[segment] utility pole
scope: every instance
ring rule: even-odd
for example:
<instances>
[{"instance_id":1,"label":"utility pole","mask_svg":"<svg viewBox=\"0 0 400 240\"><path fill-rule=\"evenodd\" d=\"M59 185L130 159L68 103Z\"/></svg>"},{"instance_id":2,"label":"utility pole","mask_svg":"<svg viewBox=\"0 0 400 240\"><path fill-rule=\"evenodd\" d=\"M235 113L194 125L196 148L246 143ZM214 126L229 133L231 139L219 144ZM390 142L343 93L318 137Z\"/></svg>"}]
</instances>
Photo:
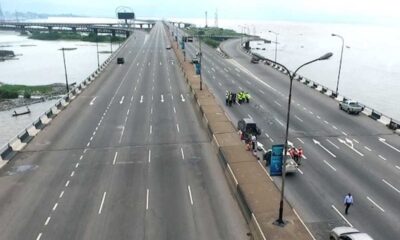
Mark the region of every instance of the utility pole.
<instances>
[{"instance_id":1,"label":"utility pole","mask_svg":"<svg viewBox=\"0 0 400 240\"><path fill-rule=\"evenodd\" d=\"M205 11L205 28L209 27L208 26L207 19L208 21L207 16L207 11Z\"/></svg>"},{"instance_id":2,"label":"utility pole","mask_svg":"<svg viewBox=\"0 0 400 240\"><path fill-rule=\"evenodd\" d=\"M216 9L215 16L215 23L214 23L216 28L218 28L218 9Z\"/></svg>"}]
</instances>

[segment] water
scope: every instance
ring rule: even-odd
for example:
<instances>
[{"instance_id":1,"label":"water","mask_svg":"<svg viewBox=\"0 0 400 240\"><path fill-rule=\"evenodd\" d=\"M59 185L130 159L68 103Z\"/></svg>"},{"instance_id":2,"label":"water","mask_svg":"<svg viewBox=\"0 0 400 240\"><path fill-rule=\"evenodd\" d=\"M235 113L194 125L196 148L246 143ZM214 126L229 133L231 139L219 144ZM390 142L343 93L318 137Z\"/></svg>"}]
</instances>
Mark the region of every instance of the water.
<instances>
[{"instance_id":1,"label":"water","mask_svg":"<svg viewBox=\"0 0 400 240\"><path fill-rule=\"evenodd\" d=\"M328 52L333 52L333 56L330 60L314 63L301 69L299 73L304 76L335 91L337 82L341 45L341 40L337 37L331 37L332 32L344 37L346 46L344 50L339 89L339 94L358 101L394 119L400 120L400 94L397 94L400 90L400 47L398 43L400 36L400 28L377 25L345 24L332 24L281 22L224 20L219 19L219 27L230 28L240 33L244 27L246 33L258 35L269 40L275 41L275 35L267 31L271 30L278 33L277 61L293 71L302 64L319 57ZM259 49L259 53L270 59L274 60L275 44L256 45L252 47L266 48L265 52ZM179 21L195 23L199 26L204 26L204 19L174 19Z\"/></svg>"},{"instance_id":2,"label":"water","mask_svg":"<svg viewBox=\"0 0 400 240\"><path fill-rule=\"evenodd\" d=\"M16 60L11 60L0 63L0 82L12 84L39 85L57 83L65 83L65 77L62 53L59 49L63 47L68 47L77 48L75 51L65 51L68 79L70 83L80 83L94 71L98 67L96 43L77 41L46 41L29 39L25 36L20 36L19 33L7 31L0 31L0 49L5 50L10 50L19 55ZM22 115L15 118L10 116L14 110L18 112L25 110L25 107L14 109L7 111L0 111L0 147L7 143L10 139L14 137L46 111L55 104L57 100L34 104L30 106L31 114L27 115ZM111 49L110 43L98 43L99 52L109 52ZM100 64L111 55L109 53L99 53ZM112 49L116 50L119 44L113 44ZM89 21L94 19L79 19L79 22L85 21ZM53 22L57 20L53 18L46 21ZM95 19L104 23L104 19ZM61 20L66 21L69 19L62 19Z\"/></svg>"}]
</instances>

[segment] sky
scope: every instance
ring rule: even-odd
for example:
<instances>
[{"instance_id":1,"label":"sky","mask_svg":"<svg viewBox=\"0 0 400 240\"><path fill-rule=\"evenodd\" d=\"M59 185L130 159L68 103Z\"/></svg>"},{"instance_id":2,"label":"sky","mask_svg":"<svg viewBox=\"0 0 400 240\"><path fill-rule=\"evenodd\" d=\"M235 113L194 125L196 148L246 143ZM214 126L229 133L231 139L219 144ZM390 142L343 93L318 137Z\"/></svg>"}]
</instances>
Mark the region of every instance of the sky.
<instances>
[{"instance_id":1,"label":"sky","mask_svg":"<svg viewBox=\"0 0 400 240\"><path fill-rule=\"evenodd\" d=\"M0 0L3 11L15 12L14 11L24 12L28 11L40 13L71 14L81 15L95 17L115 17L115 11L118 6L128 6L133 10L138 18L152 17L161 19L176 18L200 18L204 17L204 12L207 11L209 20L213 21L216 8L218 12L219 19L234 19L272 21L295 21L341 23L355 23L400 25L400 15L397 10L400 5L400 1L396 0L247 0L243 1L231 0L131 0L29 0Z\"/></svg>"}]
</instances>

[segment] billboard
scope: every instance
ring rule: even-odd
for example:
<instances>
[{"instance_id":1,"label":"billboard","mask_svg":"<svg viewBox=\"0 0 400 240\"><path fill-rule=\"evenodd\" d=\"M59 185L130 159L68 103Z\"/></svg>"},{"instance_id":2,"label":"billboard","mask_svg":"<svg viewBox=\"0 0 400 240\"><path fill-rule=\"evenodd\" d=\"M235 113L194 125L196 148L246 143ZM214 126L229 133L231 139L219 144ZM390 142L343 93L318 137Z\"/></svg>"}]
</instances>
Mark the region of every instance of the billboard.
<instances>
[{"instance_id":1,"label":"billboard","mask_svg":"<svg viewBox=\"0 0 400 240\"><path fill-rule=\"evenodd\" d=\"M283 154L284 150L284 145L282 144L278 144L280 145L273 145L272 148L270 168L270 175L273 176L278 176L282 175Z\"/></svg>"},{"instance_id":2,"label":"billboard","mask_svg":"<svg viewBox=\"0 0 400 240\"><path fill-rule=\"evenodd\" d=\"M118 19L135 19L135 14L132 12L118 12Z\"/></svg>"}]
</instances>

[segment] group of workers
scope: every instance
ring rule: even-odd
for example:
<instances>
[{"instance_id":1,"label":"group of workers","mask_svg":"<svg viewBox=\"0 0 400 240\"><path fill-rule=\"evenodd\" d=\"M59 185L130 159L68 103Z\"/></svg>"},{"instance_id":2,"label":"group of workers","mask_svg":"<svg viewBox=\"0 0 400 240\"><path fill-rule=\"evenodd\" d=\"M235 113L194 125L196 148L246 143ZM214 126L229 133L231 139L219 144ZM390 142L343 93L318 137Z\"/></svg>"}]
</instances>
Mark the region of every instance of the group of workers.
<instances>
[{"instance_id":1,"label":"group of workers","mask_svg":"<svg viewBox=\"0 0 400 240\"><path fill-rule=\"evenodd\" d=\"M228 106L232 106L232 104L236 104L236 103L240 104L245 103L249 103L250 99L250 94L247 92L241 91L237 93L234 93L230 91L226 91L226 105Z\"/></svg>"},{"instance_id":2,"label":"group of workers","mask_svg":"<svg viewBox=\"0 0 400 240\"><path fill-rule=\"evenodd\" d=\"M300 165L301 164L301 160L303 157L303 150L300 146L299 148L291 147L289 151L289 154L292 159L298 164Z\"/></svg>"}]
</instances>

